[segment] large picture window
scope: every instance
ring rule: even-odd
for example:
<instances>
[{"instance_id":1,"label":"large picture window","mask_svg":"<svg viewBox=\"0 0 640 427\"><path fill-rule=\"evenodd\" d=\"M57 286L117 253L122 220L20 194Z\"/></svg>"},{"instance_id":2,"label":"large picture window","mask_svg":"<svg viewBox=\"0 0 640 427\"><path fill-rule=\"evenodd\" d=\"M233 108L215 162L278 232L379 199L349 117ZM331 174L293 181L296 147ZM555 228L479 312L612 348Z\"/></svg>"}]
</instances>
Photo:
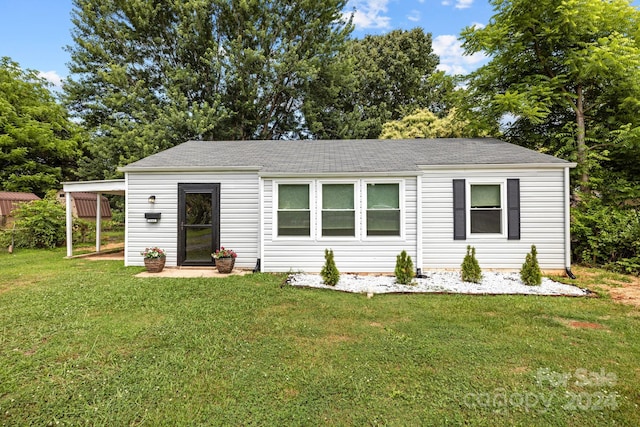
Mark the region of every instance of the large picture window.
<instances>
[{"instance_id":1,"label":"large picture window","mask_svg":"<svg viewBox=\"0 0 640 427\"><path fill-rule=\"evenodd\" d=\"M400 236L401 232L400 215L400 185L396 183L395 184L381 183L369 183L367 186L367 204L366 221L367 236Z\"/></svg>"},{"instance_id":2,"label":"large picture window","mask_svg":"<svg viewBox=\"0 0 640 427\"><path fill-rule=\"evenodd\" d=\"M278 236L311 236L311 219L309 189L309 184L280 184L278 187Z\"/></svg>"},{"instance_id":3,"label":"large picture window","mask_svg":"<svg viewBox=\"0 0 640 427\"><path fill-rule=\"evenodd\" d=\"M470 233L491 233L498 234L502 233L502 207L501 186L498 184L472 184L470 187Z\"/></svg>"},{"instance_id":4,"label":"large picture window","mask_svg":"<svg viewBox=\"0 0 640 427\"><path fill-rule=\"evenodd\" d=\"M322 184L322 236L355 236L356 225L355 224L355 211L354 188L354 184Z\"/></svg>"}]
</instances>

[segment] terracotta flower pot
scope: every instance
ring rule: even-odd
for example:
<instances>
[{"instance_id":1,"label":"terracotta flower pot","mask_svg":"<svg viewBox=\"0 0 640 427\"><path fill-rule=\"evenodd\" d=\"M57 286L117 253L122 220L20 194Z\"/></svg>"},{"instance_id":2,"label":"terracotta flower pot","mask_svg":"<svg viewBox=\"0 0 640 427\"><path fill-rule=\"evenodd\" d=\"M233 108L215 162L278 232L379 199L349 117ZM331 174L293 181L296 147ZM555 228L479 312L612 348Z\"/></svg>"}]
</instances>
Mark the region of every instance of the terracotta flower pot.
<instances>
[{"instance_id":1,"label":"terracotta flower pot","mask_svg":"<svg viewBox=\"0 0 640 427\"><path fill-rule=\"evenodd\" d=\"M231 273L234 267L235 262L235 258L231 257L226 257L228 258L219 258L215 260L215 264L218 271L220 273L226 274Z\"/></svg>"},{"instance_id":2,"label":"terracotta flower pot","mask_svg":"<svg viewBox=\"0 0 640 427\"><path fill-rule=\"evenodd\" d=\"M159 258L146 258L144 259L144 263L146 268L149 273L158 273L162 271L165 265L166 259L166 257L161 257Z\"/></svg>"}]
</instances>

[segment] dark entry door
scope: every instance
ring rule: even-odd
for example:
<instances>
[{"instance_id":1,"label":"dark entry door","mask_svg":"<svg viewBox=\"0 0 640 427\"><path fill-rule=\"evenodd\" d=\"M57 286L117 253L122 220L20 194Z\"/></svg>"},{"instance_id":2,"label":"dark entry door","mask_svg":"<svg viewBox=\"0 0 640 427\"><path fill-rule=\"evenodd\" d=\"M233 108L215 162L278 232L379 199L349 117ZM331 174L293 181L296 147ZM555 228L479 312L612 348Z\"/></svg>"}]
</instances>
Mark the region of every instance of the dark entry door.
<instances>
[{"instance_id":1,"label":"dark entry door","mask_svg":"<svg viewBox=\"0 0 640 427\"><path fill-rule=\"evenodd\" d=\"M200 183L198 184L178 184L178 265L192 265L196 266L203 265L215 265L210 254L219 248L220 240L220 183Z\"/></svg>"}]
</instances>

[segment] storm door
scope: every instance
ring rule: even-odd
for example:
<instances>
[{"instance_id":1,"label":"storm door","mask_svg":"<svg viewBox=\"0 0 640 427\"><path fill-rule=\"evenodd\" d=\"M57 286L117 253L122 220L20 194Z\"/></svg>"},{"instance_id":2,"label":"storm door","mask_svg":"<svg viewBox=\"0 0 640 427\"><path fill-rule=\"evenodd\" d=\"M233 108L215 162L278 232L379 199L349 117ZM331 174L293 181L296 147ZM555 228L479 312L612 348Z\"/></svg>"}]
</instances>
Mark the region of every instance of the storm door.
<instances>
[{"instance_id":1,"label":"storm door","mask_svg":"<svg viewBox=\"0 0 640 427\"><path fill-rule=\"evenodd\" d=\"M211 255L215 250L219 248L220 240L220 184L207 183L209 184L178 184L178 265L197 266L214 265Z\"/></svg>"}]
</instances>

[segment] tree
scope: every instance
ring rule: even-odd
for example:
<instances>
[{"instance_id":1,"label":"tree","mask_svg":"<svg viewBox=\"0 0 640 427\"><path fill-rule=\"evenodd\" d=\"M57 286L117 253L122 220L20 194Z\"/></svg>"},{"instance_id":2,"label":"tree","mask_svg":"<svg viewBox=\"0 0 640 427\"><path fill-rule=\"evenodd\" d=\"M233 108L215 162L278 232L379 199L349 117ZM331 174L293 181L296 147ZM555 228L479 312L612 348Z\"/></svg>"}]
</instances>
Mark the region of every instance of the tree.
<instances>
[{"instance_id":1,"label":"tree","mask_svg":"<svg viewBox=\"0 0 640 427\"><path fill-rule=\"evenodd\" d=\"M420 28L409 30L395 30L383 35L369 35L361 39L348 40L346 47L336 59L336 63L325 71L327 78L322 78L314 82L312 94L303 108L312 134L319 139L337 139L378 138L385 122L398 119L419 108L428 108L438 113L442 112L438 103L441 99L442 86L436 85L436 80L430 78L435 72L440 59L433 53L431 35Z\"/></svg>"},{"instance_id":2,"label":"tree","mask_svg":"<svg viewBox=\"0 0 640 427\"><path fill-rule=\"evenodd\" d=\"M527 0L490 0L496 12L485 28L467 28L462 34L467 55L483 50L492 57L491 61L470 75L470 87L475 93L478 106L495 117L510 114L529 131L518 135L525 138L536 128L559 139L558 148L564 145L563 154L573 156L578 161L581 185L586 189L591 169L590 148L606 156L605 148L611 148L612 132L627 124L638 127L637 109L640 104L640 12L626 0L542 0L534 2ZM565 137L571 135L570 151Z\"/></svg>"},{"instance_id":3,"label":"tree","mask_svg":"<svg viewBox=\"0 0 640 427\"><path fill-rule=\"evenodd\" d=\"M116 167L136 160L190 139L273 139L309 136L300 110L319 74L331 64L351 32L352 24L341 19L346 0L306 0L301 2L248 0L168 0L153 2L142 0L74 0L73 23L74 46L69 47L71 78L65 86L67 104L92 134L92 150L82 167L86 177L109 177L116 174Z\"/></svg>"},{"instance_id":4,"label":"tree","mask_svg":"<svg viewBox=\"0 0 640 427\"><path fill-rule=\"evenodd\" d=\"M78 143L78 128L69 120L65 108L57 103L49 90L49 84L34 71L21 69L18 63L14 62L7 57L3 57L0 61L0 188L9 191L33 192L41 196L49 189L57 189L61 181L72 176L71 170L79 154Z\"/></svg>"},{"instance_id":5,"label":"tree","mask_svg":"<svg viewBox=\"0 0 640 427\"><path fill-rule=\"evenodd\" d=\"M424 138L452 138L486 136L482 133L478 133L475 129L471 128L469 122L456 114L456 110L452 109L445 117L440 118L433 113L426 109L420 109L411 114L406 116L399 120L385 123L382 128L381 139L401 139Z\"/></svg>"}]
</instances>

